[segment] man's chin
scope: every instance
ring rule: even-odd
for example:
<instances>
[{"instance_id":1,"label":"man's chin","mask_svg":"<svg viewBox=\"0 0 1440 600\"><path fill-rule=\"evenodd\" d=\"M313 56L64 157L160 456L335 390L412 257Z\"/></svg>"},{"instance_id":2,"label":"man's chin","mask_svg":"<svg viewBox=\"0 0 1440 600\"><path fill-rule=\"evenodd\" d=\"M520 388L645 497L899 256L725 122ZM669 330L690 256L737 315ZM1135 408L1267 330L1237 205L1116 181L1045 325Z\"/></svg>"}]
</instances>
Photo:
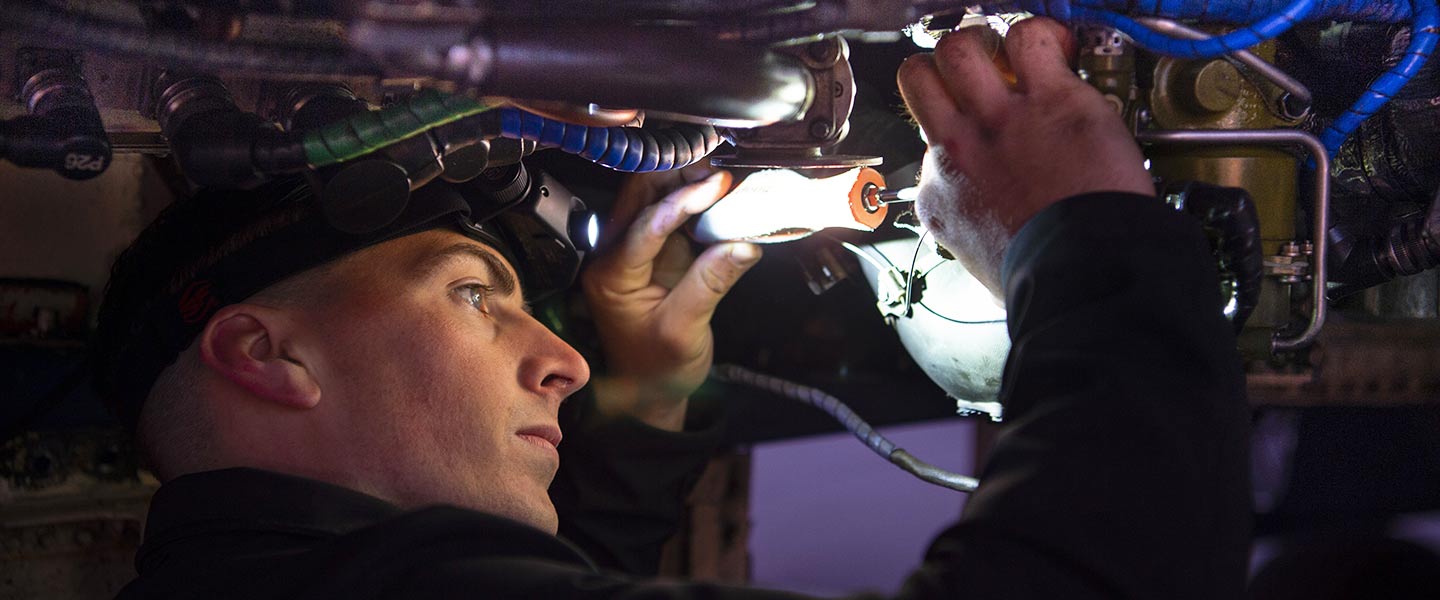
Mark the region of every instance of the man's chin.
<instances>
[{"instance_id":1,"label":"man's chin","mask_svg":"<svg viewBox=\"0 0 1440 600\"><path fill-rule=\"evenodd\" d=\"M528 518L521 520L524 522L551 535L556 535L558 532L558 514L547 496L543 506L538 506L534 508Z\"/></svg>"},{"instance_id":2,"label":"man's chin","mask_svg":"<svg viewBox=\"0 0 1440 600\"><path fill-rule=\"evenodd\" d=\"M558 531L558 514L550 499L546 488L541 488L537 495L527 495L510 504L507 514L499 515L532 526L554 536ZM481 512L490 512L481 508Z\"/></svg>"}]
</instances>

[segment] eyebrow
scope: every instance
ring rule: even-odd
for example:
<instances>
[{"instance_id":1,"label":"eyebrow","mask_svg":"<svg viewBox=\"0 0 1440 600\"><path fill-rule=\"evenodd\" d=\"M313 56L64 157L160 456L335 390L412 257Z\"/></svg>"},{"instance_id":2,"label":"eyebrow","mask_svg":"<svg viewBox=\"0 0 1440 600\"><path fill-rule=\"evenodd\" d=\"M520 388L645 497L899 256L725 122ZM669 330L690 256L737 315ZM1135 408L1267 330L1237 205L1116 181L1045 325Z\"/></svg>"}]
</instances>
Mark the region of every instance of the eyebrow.
<instances>
[{"instance_id":1,"label":"eyebrow","mask_svg":"<svg viewBox=\"0 0 1440 600\"><path fill-rule=\"evenodd\" d=\"M457 261L476 259L486 266L492 281L488 282L502 295L510 295L516 293L518 286L516 280L503 260L481 245L470 243L455 243L425 258L416 264L412 271L415 278L419 280L428 279L436 275L443 268Z\"/></svg>"}]
</instances>

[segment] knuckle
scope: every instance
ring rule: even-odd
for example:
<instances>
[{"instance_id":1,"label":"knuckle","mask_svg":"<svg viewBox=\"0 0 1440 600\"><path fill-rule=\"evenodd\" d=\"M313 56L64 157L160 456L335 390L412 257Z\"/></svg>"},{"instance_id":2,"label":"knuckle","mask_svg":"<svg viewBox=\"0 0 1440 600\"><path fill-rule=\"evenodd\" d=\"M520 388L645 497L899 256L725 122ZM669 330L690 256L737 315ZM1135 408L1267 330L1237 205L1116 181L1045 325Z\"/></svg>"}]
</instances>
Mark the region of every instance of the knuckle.
<instances>
[{"instance_id":1,"label":"knuckle","mask_svg":"<svg viewBox=\"0 0 1440 600\"><path fill-rule=\"evenodd\" d=\"M654 341L656 345L662 352L673 355L678 355L686 352L691 341L688 336L683 333L683 329L668 322L664 324L669 326L662 326L655 336Z\"/></svg>"},{"instance_id":2,"label":"knuckle","mask_svg":"<svg viewBox=\"0 0 1440 600\"><path fill-rule=\"evenodd\" d=\"M710 268L702 269L699 274L700 281L706 290L716 295L723 295L729 290L731 278L722 265Z\"/></svg>"},{"instance_id":3,"label":"knuckle","mask_svg":"<svg viewBox=\"0 0 1440 600\"><path fill-rule=\"evenodd\" d=\"M611 285L611 273L593 267L581 274L580 281L581 290L590 300L609 301L614 300L618 295Z\"/></svg>"}]
</instances>

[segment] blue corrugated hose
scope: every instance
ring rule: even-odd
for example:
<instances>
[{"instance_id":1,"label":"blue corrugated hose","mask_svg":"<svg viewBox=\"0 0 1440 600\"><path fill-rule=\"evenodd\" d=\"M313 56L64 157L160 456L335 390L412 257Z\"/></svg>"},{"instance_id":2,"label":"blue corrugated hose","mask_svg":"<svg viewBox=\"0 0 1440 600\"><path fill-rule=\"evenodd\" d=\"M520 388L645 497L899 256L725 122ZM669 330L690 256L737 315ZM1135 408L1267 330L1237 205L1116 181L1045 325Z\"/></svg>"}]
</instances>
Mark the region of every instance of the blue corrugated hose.
<instances>
[{"instance_id":1,"label":"blue corrugated hose","mask_svg":"<svg viewBox=\"0 0 1440 600\"><path fill-rule=\"evenodd\" d=\"M1315 9L1316 0L1295 0L1281 11L1263 18L1253 24L1223 35L1199 40L1173 38L1155 31L1124 15L1106 11L1074 6L1070 8L1071 21L1101 25L1116 29L1127 35L1139 46L1163 55L1194 59L1214 58L1251 47L1280 35L1308 16Z\"/></svg>"},{"instance_id":2,"label":"blue corrugated hose","mask_svg":"<svg viewBox=\"0 0 1440 600\"><path fill-rule=\"evenodd\" d=\"M1360 98L1323 132L1321 139L1331 156L1335 155L1348 137L1369 117L1385 105L1424 65L1440 40L1440 9L1433 0L1150 0L1137 3L1132 0L1015 0L1007 2L989 2L982 5L989 11L1000 11L1021 9L1067 21L1092 22L1119 29L1140 45L1158 53L1186 58L1212 58L1259 43L1282 33L1298 21L1328 19L1377 22L1400 22L1411 20L1412 39L1402 60L1373 83ZM1244 23L1258 19L1254 24L1229 34L1204 40L1179 40L1162 35L1115 11L1132 15L1217 22Z\"/></svg>"},{"instance_id":3,"label":"blue corrugated hose","mask_svg":"<svg viewBox=\"0 0 1440 600\"><path fill-rule=\"evenodd\" d=\"M1347 138L1371 115L1378 111L1422 68L1440 40L1440 9L1433 0L1413 0L1415 18L1411 27L1411 39L1405 55L1399 63L1375 80L1358 100L1330 125L1321 135L1321 139L1330 155L1334 156Z\"/></svg>"},{"instance_id":4,"label":"blue corrugated hose","mask_svg":"<svg viewBox=\"0 0 1440 600\"><path fill-rule=\"evenodd\" d=\"M980 3L986 12L1010 12L1025 11L1053 17L1063 21L1072 21L1071 10L1076 7L1132 15L1243 25L1283 11L1295 0L1074 0L994 0ZM1412 13L1410 0L1314 0L1314 6L1309 15L1309 20L1330 20L1396 23L1410 20Z\"/></svg>"},{"instance_id":5,"label":"blue corrugated hose","mask_svg":"<svg viewBox=\"0 0 1440 600\"><path fill-rule=\"evenodd\" d=\"M500 109L501 133L503 137L534 141L542 145L557 147L612 169L628 172L647 172L677 169L697 162L712 152L724 141L712 126L681 123L662 128L624 127L594 127L567 123L543 117L511 107Z\"/></svg>"}]
</instances>

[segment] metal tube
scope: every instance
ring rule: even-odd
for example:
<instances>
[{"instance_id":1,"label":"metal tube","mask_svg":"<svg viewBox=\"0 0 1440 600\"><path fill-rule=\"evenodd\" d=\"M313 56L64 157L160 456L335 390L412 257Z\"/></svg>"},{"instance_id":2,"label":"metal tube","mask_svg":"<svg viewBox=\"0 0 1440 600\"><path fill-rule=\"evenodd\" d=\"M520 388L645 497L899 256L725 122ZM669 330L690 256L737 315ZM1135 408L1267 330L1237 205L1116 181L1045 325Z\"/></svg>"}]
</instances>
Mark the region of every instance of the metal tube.
<instances>
[{"instance_id":1,"label":"metal tube","mask_svg":"<svg viewBox=\"0 0 1440 600\"><path fill-rule=\"evenodd\" d=\"M1307 112L1312 103L1313 95L1306 86L1271 63L1246 50L1231 52L1227 56L1253 70L1284 91L1297 102L1304 106ZM1196 30L1170 19L1145 17L1137 19L1152 29L1181 38L1195 40L1208 39L1210 35L1202 31ZM1290 111L1283 104L1281 108Z\"/></svg>"},{"instance_id":2,"label":"metal tube","mask_svg":"<svg viewBox=\"0 0 1440 600\"><path fill-rule=\"evenodd\" d=\"M1307 347L1315 341L1326 318L1327 308L1325 293L1327 274L1327 260L1330 200L1330 159L1318 137L1303 131L1288 129L1230 131L1210 130L1168 130L1142 131L1135 136L1141 144L1170 145L1215 146L1245 144L1271 146L1298 146L1310 154L1315 163L1313 171L1315 201L1312 208L1313 216L1312 234L1314 249L1312 257L1312 313L1307 327L1296 336L1282 336L1277 333L1271 343L1271 351L1292 351Z\"/></svg>"},{"instance_id":3,"label":"metal tube","mask_svg":"<svg viewBox=\"0 0 1440 600\"><path fill-rule=\"evenodd\" d=\"M358 48L382 58L394 70L437 77L483 94L527 99L590 103L707 118L715 125L749 127L792 121L803 116L818 93L815 80L799 59L757 46L712 39L692 28L645 26L607 28L590 25L510 25L460 40L449 30L426 31L378 22L361 21L350 25L352 40Z\"/></svg>"}]
</instances>

